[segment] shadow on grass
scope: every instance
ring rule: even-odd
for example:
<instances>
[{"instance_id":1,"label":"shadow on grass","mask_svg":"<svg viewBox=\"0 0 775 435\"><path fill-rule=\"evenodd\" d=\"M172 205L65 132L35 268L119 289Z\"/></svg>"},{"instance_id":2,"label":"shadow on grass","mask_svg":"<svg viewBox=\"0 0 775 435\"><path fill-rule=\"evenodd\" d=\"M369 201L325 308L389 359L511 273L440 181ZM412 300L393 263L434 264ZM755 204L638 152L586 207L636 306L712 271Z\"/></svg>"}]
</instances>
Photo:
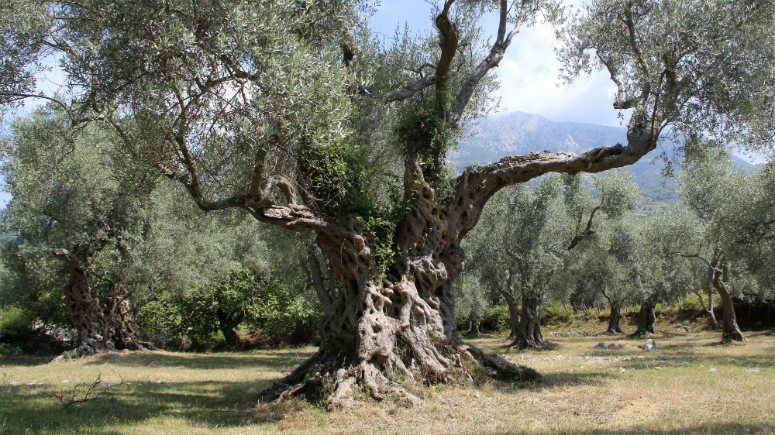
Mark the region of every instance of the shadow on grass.
<instances>
[{"instance_id":1,"label":"shadow on grass","mask_svg":"<svg viewBox=\"0 0 775 435\"><path fill-rule=\"evenodd\" d=\"M124 433L138 424L145 424L152 431L156 425L174 433L185 433L195 426L223 427L260 424L264 423L273 424L281 420L287 413L296 411L307 405L291 401L271 406L263 405L256 407L258 392L271 385L271 380L253 383L227 382L186 382L163 384L137 384L115 387L98 399L67 407L63 407L61 390L55 388L15 387L0 387L0 433L71 433L80 432L108 434ZM179 429L170 420L181 420Z\"/></svg>"},{"instance_id":2,"label":"shadow on grass","mask_svg":"<svg viewBox=\"0 0 775 435\"><path fill-rule=\"evenodd\" d=\"M102 365L107 363L124 367L144 367L148 368L159 367L183 367L191 369L217 369L221 368L230 369L269 367L274 368L302 363L315 352L310 348L288 350L264 351L260 353L232 353L210 354L174 353L150 352L127 352L99 354L88 358L84 365Z\"/></svg>"},{"instance_id":3,"label":"shadow on grass","mask_svg":"<svg viewBox=\"0 0 775 435\"><path fill-rule=\"evenodd\" d=\"M42 356L21 356L19 357L6 357L0 358L0 367L13 366L35 366L48 364L54 357Z\"/></svg>"}]
</instances>

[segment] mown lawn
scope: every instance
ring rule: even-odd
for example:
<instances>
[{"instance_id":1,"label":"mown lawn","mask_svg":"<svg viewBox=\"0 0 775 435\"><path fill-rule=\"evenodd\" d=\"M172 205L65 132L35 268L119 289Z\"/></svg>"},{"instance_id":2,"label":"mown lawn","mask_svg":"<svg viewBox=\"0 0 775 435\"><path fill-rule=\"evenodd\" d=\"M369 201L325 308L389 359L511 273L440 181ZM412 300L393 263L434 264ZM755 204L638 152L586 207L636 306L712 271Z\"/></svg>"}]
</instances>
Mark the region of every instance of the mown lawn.
<instances>
[{"instance_id":1,"label":"mown lawn","mask_svg":"<svg viewBox=\"0 0 775 435\"><path fill-rule=\"evenodd\" d=\"M554 345L539 351L506 351L503 337L480 338L473 341L518 363L533 367L543 374L543 381L535 385L513 385L494 382L480 387L442 386L412 389L425 400L421 406L409 409L396 402L364 401L359 409L329 413L310 403L295 401L255 407L255 395L314 352L314 348L210 354L180 354L165 352L118 352L53 365L42 359L0 359L0 431L11 434L38 433L163 434L196 433L235 434L260 433L437 433L534 434L570 433L775 434L775 336L763 332L751 333L747 344L720 345L718 333L656 334L659 350L647 351L636 347L646 342L622 337L549 335ZM64 407L59 397L86 389L99 375L101 382L92 392L111 386L99 400ZM600 341L619 343L620 350L592 349Z\"/></svg>"}]
</instances>

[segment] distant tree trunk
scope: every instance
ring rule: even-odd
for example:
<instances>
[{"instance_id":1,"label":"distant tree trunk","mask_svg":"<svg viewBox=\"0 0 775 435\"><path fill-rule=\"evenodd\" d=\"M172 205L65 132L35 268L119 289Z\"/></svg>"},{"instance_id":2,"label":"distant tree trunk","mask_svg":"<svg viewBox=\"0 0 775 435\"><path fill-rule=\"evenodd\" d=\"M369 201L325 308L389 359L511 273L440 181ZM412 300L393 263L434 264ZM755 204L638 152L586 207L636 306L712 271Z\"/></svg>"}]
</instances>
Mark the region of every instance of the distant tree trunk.
<instances>
[{"instance_id":1,"label":"distant tree trunk","mask_svg":"<svg viewBox=\"0 0 775 435\"><path fill-rule=\"evenodd\" d=\"M575 290L570 294L569 299L570 304L574 311L575 312L581 311L583 314L587 314L588 306L585 301L585 295L584 284L580 281L577 286Z\"/></svg>"},{"instance_id":2,"label":"distant tree trunk","mask_svg":"<svg viewBox=\"0 0 775 435\"><path fill-rule=\"evenodd\" d=\"M219 309L218 308L217 315L219 322L219 326L225 338L226 342L229 346L235 346L240 342L239 337L235 330L243 320L245 316L245 312L233 313L226 313Z\"/></svg>"},{"instance_id":3,"label":"distant tree trunk","mask_svg":"<svg viewBox=\"0 0 775 435\"><path fill-rule=\"evenodd\" d=\"M713 305L713 288L710 286L708 286L708 305L706 306L703 299L701 294L693 289L692 290L698 298L698 299L707 315L707 323L706 328L716 331L720 330L720 328L714 312Z\"/></svg>"},{"instance_id":4,"label":"distant tree trunk","mask_svg":"<svg viewBox=\"0 0 775 435\"><path fill-rule=\"evenodd\" d=\"M466 335L470 335L472 334L479 335L480 333L480 327L482 322L481 318L476 317L472 314L470 318L468 331L467 329L466 334Z\"/></svg>"},{"instance_id":5,"label":"distant tree trunk","mask_svg":"<svg viewBox=\"0 0 775 435\"><path fill-rule=\"evenodd\" d=\"M607 332L605 333L614 335L617 334L624 334L620 327L621 311L621 303L611 302L613 303L609 303L610 307L610 317Z\"/></svg>"},{"instance_id":6,"label":"distant tree trunk","mask_svg":"<svg viewBox=\"0 0 775 435\"><path fill-rule=\"evenodd\" d=\"M134 315L129 298L130 294L122 284L108 283L108 292L101 303L98 291L92 284L90 271L85 265L89 254L77 255L59 247L53 251L53 255L70 266L70 278L64 289L66 310L72 324L78 335L78 344L75 350L78 356L91 355L100 352L118 349L140 350L146 347L153 348L151 344L140 340L140 332L134 320ZM73 252L84 251L81 247L76 247Z\"/></svg>"},{"instance_id":7,"label":"distant tree trunk","mask_svg":"<svg viewBox=\"0 0 775 435\"><path fill-rule=\"evenodd\" d=\"M641 336L647 333L657 333L658 331L657 320L655 311L656 305L656 298L652 295L643 299L640 310L638 328L635 333L631 334L634 336Z\"/></svg>"},{"instance_id":8,"label":"distant tree trunk","mask_svg":"<svg viewBox=\"0 0 775 435\"><path fill-rule=\"evenodd\" d=\"M113 343L116 349L140 350L147 347L154 348L150 343L142 341L140 331L135 321L134 311L132 308L130 300L130 292L120 283L109 283L109 293L105 299L104 310L105 316L108 322L108 336Z\"/></svg>"},{"instance_id":9,"label":"distant tree trunk","mask_svg":"<svg viewBox=\"0 0 775 435\"><path fill-rule=\"evenodd\" d=\"M507 268L506 275L507 279L505 288L499 288L500 293L503 295L508 307L510 316L510 333L506 340L516 340L519 335L520 325L520 314L519 309L514 293L511 270Z\"/></svg>"},{"instance_id":10,"label":"distant tree trunk","mask_svg":"<svg viewBox=\"0 0 775 435\"><path fill-rule=\"evenodd\" d=\"M538 348L546 343L542 335L540 320L540 304L543 296L529 295L525 292L522 297L522 308L520 317L519 332L519 336L508 346L522 349L531 348Z\"/></svg>"},{"instance_id":11,"label":"distant tree trunk","mask_svg":"<svg viewBox=\"0 0 775 435\"><path fill-rule=\"evenodd\" d=\"M604 290L601 290L601 292L608 302L610 307L610 313L609 322L606 334L610 334L614 335L623 333L620 327L621 309L622 303L615 300L608 296Z\"/></svg>"},{"instance_id":12,"label":"distant tree trunk","mask_svg":"<svg viewBox=\"0 0 775 435\"><path fill-rule=\"evenodd\" d=\"M732 286L729 280L729 265L725 264L719 268L716 263L712 263L713 271L712 280L712 284L718 293L722 303L723 312L722 327L723 341L731 340L744 342L747 341L737 323L732 297Z\"/></svg>"}]
</instances>

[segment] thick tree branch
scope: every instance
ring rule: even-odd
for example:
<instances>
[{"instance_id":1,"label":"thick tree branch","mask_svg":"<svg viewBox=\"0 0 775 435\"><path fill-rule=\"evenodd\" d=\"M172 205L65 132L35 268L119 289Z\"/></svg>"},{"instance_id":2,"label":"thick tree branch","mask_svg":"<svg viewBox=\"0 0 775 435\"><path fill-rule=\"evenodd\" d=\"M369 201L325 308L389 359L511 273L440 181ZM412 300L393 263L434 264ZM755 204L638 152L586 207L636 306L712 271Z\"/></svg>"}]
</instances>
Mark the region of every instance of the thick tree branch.
<instances>
[{"instance_id":1,"label":"thick tree branch","mask_svg":"<svg viewBox=\"0 0 775 435\"><path fill-rule=\"evenodd\" d=\"M449 18L449 12L454 0L447 0L441 12L435 19L435 23L440 35L440 40L441 54L436 69L436 88L439 101L443 101L446 90L447 78L452 62L457 52L459 36L456 27Z\"/></svg>"},{"instance_id":2,"label":"thick tree branch","mask_svg":"<svg viewBox=\"0 0 775 435\"><path fill-rule=\"evenodd\" d=\"M596 173L633 164L656 147L656 139L649 134L649 129L642 126L638 128L632 128L628 133L629 146L617 145L613 147L604 147L596 148L582 154L542 151L520 156L507 157L496 163L469 167L454 181L457 194L451 207L461 218L461 237L475 225L484 206L491 196L504 187L525 182L551 172L567 173L573 175L582 172Z\"/></svg>"},{"instance_id":3,"label":"thick tree branch","mask_svg":"<svg viewBox=\"0 0 775 435\"><path fill-rule=\"evenodd\" d=\"M455 99L453 111L447 115L447 121L451 126L457 128L467 105L475 90L477 85L489 70L497 66L502 59L515 34L518 33L521 26L524 21L525 17L523 13L518 16L517 21L512 31L507 34L506 32L508 8L508 2L505 0L500 0L500 12L498 36L487 57L479 64L458 93Z\"/></svg>"}]
</instances>

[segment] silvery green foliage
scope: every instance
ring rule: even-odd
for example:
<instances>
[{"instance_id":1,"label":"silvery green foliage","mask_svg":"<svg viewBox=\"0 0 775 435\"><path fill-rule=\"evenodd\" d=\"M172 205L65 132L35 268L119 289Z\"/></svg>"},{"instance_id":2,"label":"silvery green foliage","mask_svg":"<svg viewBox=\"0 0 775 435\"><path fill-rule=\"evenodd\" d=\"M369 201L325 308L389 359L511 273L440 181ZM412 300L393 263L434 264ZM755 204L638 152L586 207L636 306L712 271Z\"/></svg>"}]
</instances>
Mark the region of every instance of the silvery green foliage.
<instances>
[{"instance_id":1,"label":"silvery green foliage","mask_svg":"<svg viewBox=\"0 0 775 435\"><path fill-rule=\"evenodd\" d=\"M680 179L683 200L693 212L698 223L695 237L686 246L686 254L699 256L709 262L716 260L730 265L738 297L750 297L763 300L772 298L770 287L773 280L771 266L775 249L775 229L773 225L775 214L775 202L772 163L768 163L755 171L749 172L737 170L732 166L731 157L726 151L707 152L696 156Z\"/></svg>"},{"instance_id":2,"label":"silvery green foliage","mask_svg":"<svg viewBox=\"0 0 775 435\"><path fill-rule=\"evenodd\" d=\"M196 209L183 191L125 160L113 130L90 124L76 131L70 130L67 116L57 106L48 106L34 112L28 119L17 119L4 143L3 175L12 198L3 217L4 229L15 236L6 248L3 260L12 278L3 283L2 302L24 304L54 298L63 287L68 273L62 262L53 258L52 249L63 248L74 252L93 276L94 284L100 286L118 283L129 290L133 302L140 303L164 291L185 294L192 286L202 285L231 269L248 266L256 270L268 269L267 247L255 225L246 225L245 217L235 218L223 213L211 219Z\"/></svg>"},{"instance_id":3,"label":"silvery green foliage","mask_svg":"<svg viewBox=\"0 0 775 435\"><path fill-rule=\"evenodd\" d=\"M621 110L632 109L643 112L646 118L660 120L656 132L679 136L706 135L711 139L735 140L752 148L769 147L769 133L773 127L772 82L771 77L775 55L773 43L772 18L775 8L772 1L694 0L595 0L584 6L569 22L563 36L563 45L557 52L564 64L561 76L569 82L594 70L606 70L618 88L614 107Z\"/></svg>"},{"instance_id":4,"label":"silvery green foliage","mask_svg":"<svg viewBox=\"0 0 775 435\"><path fill-rule=\"evenodd\" d=\"M466 243L473 259L474 267L484 288L503 288L506 284L506 271L511 270L516 291L542 296L549 288L553 275L563 268L563 259L569 254L565 246L572 235L572 224L566 211L561 176L548 176L533 186L525 184L508 188L494 198L484 212L480 223Z\"/></svg>"}]
</instances>

